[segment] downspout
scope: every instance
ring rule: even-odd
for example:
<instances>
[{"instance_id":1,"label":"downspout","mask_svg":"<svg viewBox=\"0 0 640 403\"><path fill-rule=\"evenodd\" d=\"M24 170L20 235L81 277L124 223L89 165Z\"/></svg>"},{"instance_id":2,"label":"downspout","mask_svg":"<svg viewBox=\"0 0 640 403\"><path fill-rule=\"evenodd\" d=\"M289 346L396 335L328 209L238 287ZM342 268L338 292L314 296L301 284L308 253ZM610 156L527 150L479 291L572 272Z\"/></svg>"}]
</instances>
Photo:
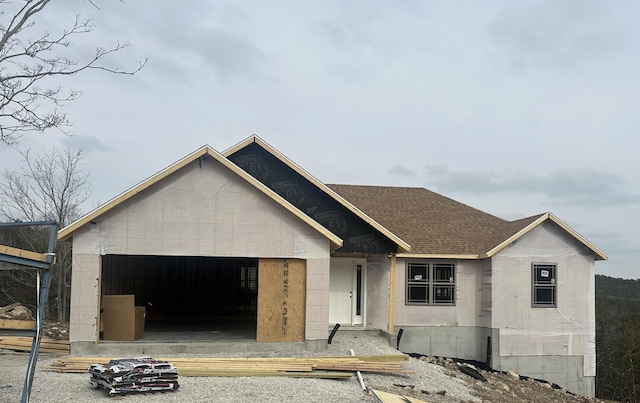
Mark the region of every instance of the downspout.
<instances>
[{"instance_id":1,"label":"downspout","mask_svg":"<svg viewBox=\"0 0 640 403\"><path fill-rule=\"evenodd\" d=\"M393 335L394 331L394 326L395 296L396 268L396 254L392 253L390 256L390 283L389 302L388 333Z\"/></svg>"}]
</instances>

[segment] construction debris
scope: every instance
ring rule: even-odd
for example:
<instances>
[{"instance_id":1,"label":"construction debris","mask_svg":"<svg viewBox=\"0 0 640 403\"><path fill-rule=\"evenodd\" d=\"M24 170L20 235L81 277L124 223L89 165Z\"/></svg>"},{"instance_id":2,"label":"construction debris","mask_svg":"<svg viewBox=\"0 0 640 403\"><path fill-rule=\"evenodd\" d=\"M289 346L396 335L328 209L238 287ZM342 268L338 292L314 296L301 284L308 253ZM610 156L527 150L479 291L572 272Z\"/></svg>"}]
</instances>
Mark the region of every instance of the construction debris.
<instances>
[{"instance_id":1,"label":"construction debris","mask_svg":"<svg viewBox=\"0 0 640 403\"><path fill-rule=\"evenodd\" d=\"M112 360L105 364L92 364L89 369L90 377L90 385L95 388L103 388L109 390L109 395L124 394L134 392L165 391L173 391L179 388L178 379L178 371L174 365L166 361L154 359L150 357L139 357L135 358Z\"/></svg>"},{"instance_id":2,"label":"construction debris","mask_svg":"<svg viewBox=\"0 0 640 403\"><path fill-rule=\"evenodd\" d=\"M0 319L7 319L20 320L33 321L34 319L33 315L30 309L18 303L14 303L0 308Z\"/></svg>"}]
</instances>

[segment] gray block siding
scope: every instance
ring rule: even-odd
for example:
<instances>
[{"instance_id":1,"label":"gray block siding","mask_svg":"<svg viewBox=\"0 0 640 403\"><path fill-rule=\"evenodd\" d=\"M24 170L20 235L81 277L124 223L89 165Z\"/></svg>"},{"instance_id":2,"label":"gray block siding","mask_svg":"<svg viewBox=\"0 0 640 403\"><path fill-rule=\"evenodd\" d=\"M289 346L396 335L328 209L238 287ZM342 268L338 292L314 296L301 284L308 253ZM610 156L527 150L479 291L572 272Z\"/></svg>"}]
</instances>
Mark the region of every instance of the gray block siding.
<instances>
[{"instance_id":1,"label":"gray block siding","mask_svg":"<svg viewBox=\"0 0 640 403\"><path fill-rule=\"evenodd\" d=\"M433 356L440 356L485 362L487 357L487 338L491 335L492 355L490 364L493 369L501 371L511 370L521 375L544 380L555 383L573 393L588 396L595 396L595 377L588 377L583 375L584 359L582 355L541 355L499 356L499 329L493 329L481 327L469 327L429 326L425 327L396 325L395 330L397 334L389 336L390 344L395 346L398 330L403 329L399 347L400 351L407 353L415 353Z\"/></svg>"}]
</instances>

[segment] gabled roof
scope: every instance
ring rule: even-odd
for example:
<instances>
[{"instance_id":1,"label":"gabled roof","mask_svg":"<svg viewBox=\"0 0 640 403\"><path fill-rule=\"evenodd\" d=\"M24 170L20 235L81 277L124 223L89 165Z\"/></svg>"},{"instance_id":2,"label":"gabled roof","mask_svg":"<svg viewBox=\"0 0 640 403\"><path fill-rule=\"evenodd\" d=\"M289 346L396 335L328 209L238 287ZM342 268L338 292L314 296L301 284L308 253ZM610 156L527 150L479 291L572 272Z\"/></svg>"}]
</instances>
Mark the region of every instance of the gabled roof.
<instances>
[{"instance_id":1,"label":"gabled roof","mask_svg":"<svg viewBox=\"0 0 640 403\"><path fill-rule=\"evenodd\" d=\"M512 234L493 248L487 252L487 257L492 256L536 227L546 221L551 221L560 227L580 243L593 252L596 260L607 260L608 256L602 251L572 228L550 212L508 223L504 230L503 234Z\"/></svg>"},{"instance_id":2,"label":"gabled roof","mask_svg":"<svg viewBox=\"0 0 640 403\"><path fill-rule=\"evenodd\" d=\"M208 155L259 190L267 196L288 210L297 217L312 227L330 240L332 244L332 249L336 249L342 245L342 240L337 236L299 210L294 206L283 198L240 168L209 146L206 145L197 150L121 194L95 209L69 225L58 232L58 240L64 240L69 239L77 229L94 220L101 215L155 184L194 161L203 156Z\"/></svg>"},{"instance_id":3,"label":"gabled roof","mask_svg":"<svg viewBox=\"0 0 640 403\"><path fill-rule=\"evenodd\" d=\"M235 145L222 153L227 158L236 152L246 147L252 143L256 143L265 150L311 183L347 209L363 220L385 236L397 245L399 250L407 252L412 250L411 242L407 242L396 232L391 230L379 221L374 219L329 187L320 181L275 149L259 137L254 135Z\"/></svg>"},{"instance_id":4,"label":"gabled roof","mask_svg":"<svg viewBox=\"0 0 640 403\"><path fill-rule=\"evenodd\" d=\"M332 184L328 186L375 220L412 245L411 253L398 254L398 256L417 257L477 259L492 256L543 222L549 220L555 223L594 253L596 260L606 260L607 256L592 244L552 214L546 213L514 221L507 221L449 198L423 188L371 186L337 185Z\"/></svg>"}]
</instances>

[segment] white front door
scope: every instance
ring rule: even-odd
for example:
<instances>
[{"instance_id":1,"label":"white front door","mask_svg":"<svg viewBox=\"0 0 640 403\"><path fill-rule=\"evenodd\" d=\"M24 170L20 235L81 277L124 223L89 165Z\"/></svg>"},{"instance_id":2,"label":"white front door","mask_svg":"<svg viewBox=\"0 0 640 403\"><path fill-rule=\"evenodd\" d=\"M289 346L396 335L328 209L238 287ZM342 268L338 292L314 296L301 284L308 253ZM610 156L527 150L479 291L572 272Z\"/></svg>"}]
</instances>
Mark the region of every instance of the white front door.
<instances>
[{"instance_id":1,"label":"white front door","mask_svg":"<svg viewBox=\"0 0 640 403\"><path fill-rule=\"evenodd\" d=\"M362 259L356 259L332 258L330 268L329 323L351 324L363 324L364 308L364 277L366 260Z\"/></svg>"}]
</instances>

